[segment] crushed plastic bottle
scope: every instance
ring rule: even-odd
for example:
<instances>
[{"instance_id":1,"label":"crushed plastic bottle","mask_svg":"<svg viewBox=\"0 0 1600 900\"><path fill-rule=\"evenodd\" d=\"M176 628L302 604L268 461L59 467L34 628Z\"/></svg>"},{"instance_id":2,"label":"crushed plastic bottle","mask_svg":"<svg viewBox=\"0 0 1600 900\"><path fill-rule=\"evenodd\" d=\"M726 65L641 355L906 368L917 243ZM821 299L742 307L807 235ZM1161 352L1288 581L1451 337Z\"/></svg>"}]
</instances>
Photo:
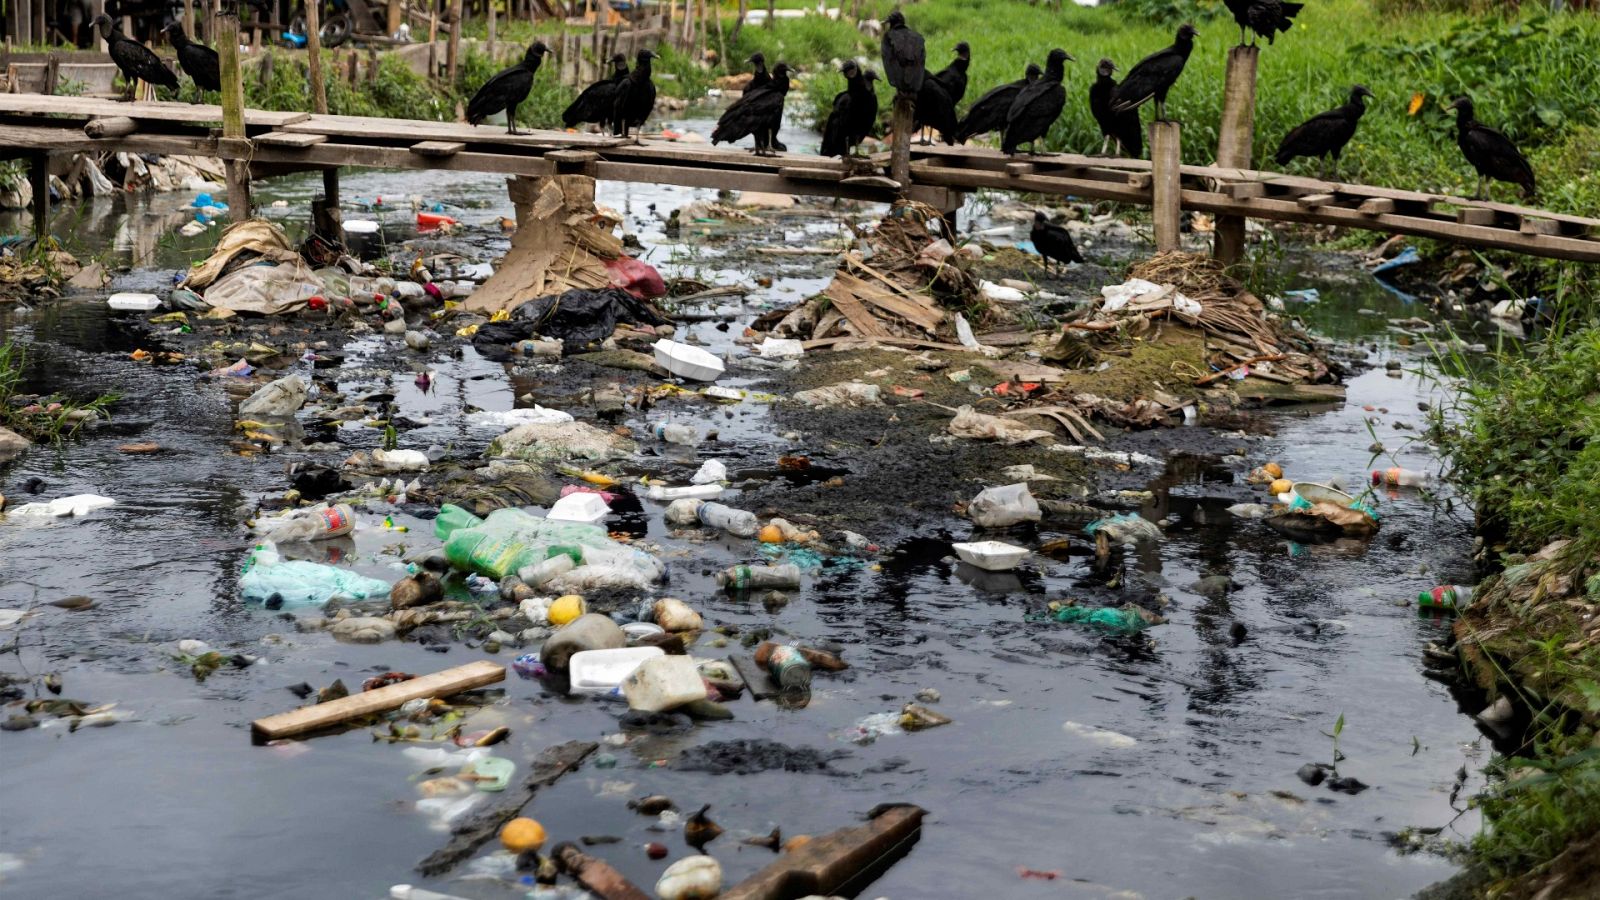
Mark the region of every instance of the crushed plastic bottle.
<instances>
[{"instance_id":1,"label":"crushed plastic bottle","mask_svg":"<svg viewBox=\"0 0 1600 900\"><path fill-rule=\"evenodd\" d=\"M705 502L698 508L698 518L705 525L716 528L739 537L749 538L755 536L760 526L754 514L747 511L735 509L716 502Z\"/></svg>"},{"instance_id":2,"label":"crushed plastic bottle","mask_svg":"<svg viewBox=\"0 0 1600 900\"><path fill-rule=\"evenodd\" d=\"M662 485L650 485L646 491L646 498L657 501L669 501L681 499L708 499L720 496L724 490L720 484L704 484L678 487L669 487Z\"/></svg>"},{"instance_id":3,"label":"crushed plastic bottle","mask_svg":"<svg viewBox=\"0 0 1600 900\"><path fill-rule=\"evenodd\" d=\"M1374 470L1370 473L1373 485L1385 485L1393 487L1427 487L1433 483L1433 477L1428 473L1420 471L1398 467L1391 467L1384 470Z\"/></svg>"},{"instance_id":4,"label":"crushed plastic bottle","mask_svg":"<svg viewBox=\"0 0 1600 900\"><path fill-rule=\"evenodd\" d=\"M668 443L685 446L697 446L701 441L699 434L692 428L685 425L673 423L653 426L652 433L657 439Z\"/></svg>"},{"instance_id":5,"label":"crushed plastic bottle","mask_svg":"<svg viewBox=\"0 0 1600 900\"><path fill-rule=\"evenodd\" d=\"M1458 610L1470 604L1475 588L1468 586L1442 585L1419 593L1417 600L1420 609Z\"/></svg>"},{"instance_id":6,"label":"crushed plastic bottle","mask_svg":"<svg viewBox=\"0 0 1600 900\"><path fill-rule=\"evenodd\" d=\"M265 519L258 519L253 526L255 533L264 540L279 543L283 542L324 540L347 535L355 529L357 520L353 509L347 503L333 506L321 505L315 507L292 510L281 516Z\"/></svg>"},{"instance_id":7,"label":"crushed plastic bottle","mask_svg":"<svg viewBox=\"0 0 1600 900\"><path fill-rule=\"evenodd\" d=\"M719 587L731 591L755 589L791 589L799 587L801 574L798 566L790 563L776 566L736 565L716 574L715 579Z\"/></svg>"},{"instance_id":8,"label":"crushed plastic bottle","mask_svg":"<svg viewBox=\"0 0 1600 900\"><path fill-rule=\"evenodd\" d=\"M452 504L445 504L435 520L435 536L444 543L445 556L456 568L488 576L496 580L543 562L558 552L578 555L577 566L615 564L633 567L647 583L659 580L664 571L660 562L648 553L621 545L610 539L604 528L590 524L544 519L513 508L496 510L483 520Z\"/></svg>"}]
</instances>

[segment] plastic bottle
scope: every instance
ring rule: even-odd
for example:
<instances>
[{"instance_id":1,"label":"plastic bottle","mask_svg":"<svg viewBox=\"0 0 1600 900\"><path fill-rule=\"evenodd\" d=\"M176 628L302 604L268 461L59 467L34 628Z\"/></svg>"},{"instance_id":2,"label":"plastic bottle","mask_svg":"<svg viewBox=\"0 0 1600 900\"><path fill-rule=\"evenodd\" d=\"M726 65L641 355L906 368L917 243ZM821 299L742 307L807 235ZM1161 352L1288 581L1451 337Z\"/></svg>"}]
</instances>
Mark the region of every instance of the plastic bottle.
<instances>
[{"instance_id":1,"label":"plastic bottle","mask_svg":"<svg viewBox=\"0 0 1600 900\"><path fill-rule=\"evenodd\" d=\"M1466 586L1442 585L1419 593L1417 600L1419 608L1449 610L1456 610L1470 604L1474 591L1473 587Z\"/></svg>"},{"instance_id":2,"label":"plastic bottle","mask_svg":"<svg viewBox=\"0 0 1600 900\"><path fill-rule=\"evenodd\" d=\"M524 567L518 570L518 577L529 586L538 589L546 583L576 567L577 563L572 557L564 553L554 553L542 562Z\"/></svg>"},{"instance_id":3,"label":"plastic bottle","mask_svg":"<svg viewBox=\"0 0 1600 900\"><path fill-rule=\"evenodd\" d=\"M283 516L269 519L257 520L253 528L263 539L278 542L324 540L348 534L355 529L356 519L353 509L348 504L339 504L331 507L325 505L294 510Z\"/></svg>"},{"instance_id":4,"label":"plastic bottle","mask_svg":"<svg viewBox=\"0 0 1600 900\"><path fill-rule=\"evenodd\" d=\"M659 501L668 501L680 499L706 499L718 497L724 491L720 484L706 484L677 487L668 487L661 485L650 485L646 492L647 498Z\"/></svg>"},{"instance_id":5,"label":"plastic bottle","mask_svg":"<svg viewBox=\"0 0 1600 900\"><path fill-rule=\"evenodd\" d=\"M780 645L773 648L766 661L766 666L773 680L785 691L809 690L812 678L812 667L810 663L796 647L789 645Z\"/></svg>"},{"instance_id":6,"label":"plastic bottle","mask_svg":"<svg viewBox=\"0 0 1600 900\"><path fill-rule=\"evenodd\" d=\"M1392 467L1385 470L1375 470L1371 472L1371 480L1374 485L1386 485L1396 487L1424 487L1432 484L1433 478L1429 473L1397 467Z\"/></svg>"},{"instance_id":7,"label":"plastic bottle","mask_svg":"<svg viewBox=\"0 0 1600 900\"><path fill-rule=\"evenodd\" d=\"M685 446L697 446L701 440L699 434L692 428L688 426L674 423L653 426L652 434L659 440L669 443Z\"/></svg>"},{"instance_id":8,"label":"plastic bottle","mask_svg":"<svg viewBox=\"0 0 1600 900\"><path fill-rule=\"evenodd\" d=\"M747 511L735 509L719 503L707 502L700 505L697 515L703 524L714 527L739 537L749 538L755 536L760 526L754 514Z\"/></svg>"},{"instance_id":9,"label":"plastic bottle","mask_svg":"<svg viewBox=\"0 0 1600 900\"><path fill-rule=\"evenodd\" d=\"M797 565L785 564L776 566L742 565L734 566L716 574L715 579L719 587L729 590L764 589L791 589L800 587L800 571Z\"/></svg>"}]
</instances>

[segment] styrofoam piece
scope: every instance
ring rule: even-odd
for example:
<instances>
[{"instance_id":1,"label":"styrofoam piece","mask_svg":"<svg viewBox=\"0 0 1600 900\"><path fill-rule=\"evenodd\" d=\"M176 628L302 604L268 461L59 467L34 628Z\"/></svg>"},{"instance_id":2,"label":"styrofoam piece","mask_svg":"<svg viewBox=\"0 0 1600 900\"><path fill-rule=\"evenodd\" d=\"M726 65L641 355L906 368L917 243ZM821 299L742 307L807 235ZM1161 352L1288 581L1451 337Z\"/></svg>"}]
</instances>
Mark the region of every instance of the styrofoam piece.
<instances>
[{"instance_id":1,"label":"styrofoam piece","mask_svg":"<svg viewBox=\"0 0 1600 900\"><path fill-rule=\"evenodd\" d=\"M768 337L759 348L759 354L766 359L780 359L799 358L804 355L804 346L800 340L775 338Z\"/></svg>"},{"instance_id":2,"label":"styrofoam piece","mask_svg":"<svg viewBox=\"0 0 1600 900\"><path fill-rule=\"evenodd\" d=\"M610 512L609 506L599 494L586 492L574 492L559 499L550 509L546 516L547 519L595 524L604 519Z\"/></svg>"},{"instance_id":3,"label":"styrofoam piece","mask_svg":"<svg viewBox=\"0 0 1600 900\"><path fill-rule=\"evenodd\" d=\"M1004 571L1014 568L1026 558L1030 552L1027 548L1019 547L999 541L989 541L953 543L952 547L960 559L979 568L991 571Z\"/></svg>"},{"instance_id":4,"label":"styrofoam piece","mask_svg":"<svg viewBox=\"0 0 1600 900\"><path fill-rule=\"evenodd\" d=\"M713 381L722 376L725 370L722 360L705 350L666 339L660 339L653 345L655 361L670 373L679 377L700 381Z\"/></svg>"},{"instance_id":5,"label":"styrofoam piece","mask_svg":"<svg viewBox=\"0 0 1600 900\"><path fill-rule=\"evenodd\" d=\"M576 694L603 694L618 688L627 677L646 660L662 656L666 653L658 646L635 647L581 651L571 655L568 664L570 691Z\"/></svg>"},{"instance_id":6,"label":"styrofoam piece","mask_svg":"<svg viewBox=\"0 0 1600 900\"><path fill-rule=\"evenodd\" d=\"M350 234L370 234L377 233L380 227L378 222L371 220L347 220L342 223L342 228L345 233Z\"/></svg>"},{"instance_id":7,"label":"styrofoam piece","mask_svg":"<svg viewBox=\"0 0 1600 900\"><path fill-rule=\"evenodd\" d=\"M110 295L107 299L107 304L111 309L125 311L151 311L160 308L161 302L158 296L152 293L132 292L120 292Z\"/></svg>"},{"instance_id":8,"label":"styrofoam piece","mask_svg":"<svg viewBox=\"0 0 1600 900\"><path fill-rule=\"evenodd\" d=\"M642 662L622 680L622 689L631 709L647 712L665 711L707 697L705 685L692 659L687 656L672 656L662 655Z\"/></svg>"}]
</instances>

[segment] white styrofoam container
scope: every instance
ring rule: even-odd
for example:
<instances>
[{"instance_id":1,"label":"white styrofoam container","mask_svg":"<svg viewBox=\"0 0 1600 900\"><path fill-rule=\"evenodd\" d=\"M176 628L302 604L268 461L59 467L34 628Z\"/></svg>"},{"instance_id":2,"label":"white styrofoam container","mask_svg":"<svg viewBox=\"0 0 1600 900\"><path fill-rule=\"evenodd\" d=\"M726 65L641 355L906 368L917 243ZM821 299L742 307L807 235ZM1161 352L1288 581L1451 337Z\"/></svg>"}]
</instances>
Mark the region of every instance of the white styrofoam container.
<instances>
[{"instance_id":1,"label":"white styrofoam container","mask_svg":"<svg viewBox=\"0 0 1600 900\"><path fill-rule=\"evenodd\" d=\"M152 311L159 308L162 303L156 294L135 292L121 292L110 295L107 299L107 303L110 309L128 311Z\"/></svg>"},{"instance_id":2,"label":"white styrofoam container","mask_svg":"<svg viewBox=\"0 0 1600 900\"><path fill-rule=\"evenodd\" d=\"M575 492L559 499L551 508L545 518L552 520L570 521L591 524L598 523L611 513L609 507L604 499L597 494L585 492Z\"/></svg>"},{"instance_id":3,"label":"white styrofoam container","mask_svg":"<svg viewBox=\"0 0 1600 900\"><path fill-rule=\"evenodd\" d=\"M342 229L348 234L372 234L378 232L380 227L378 222L371 220L347 220L342 223Z\"/></svg>"},{"instance_id":4,"label":"white styrofoam container","mask_svg":"<svg viewBox=\"0 0 1600 900\"><path fill-rule=\"evenodd\" d=\"M685 344L662 338L653 345L655 361L673 375L688 379L702 381L714 381L724 373L725 367L721 359L708 351Z\"/></svg>"},{"instance_id":5,"label":"white styrofoam container","mask_svg":"<svg viewBox=\"0 0 1600 900\"><path fill-rule=\"evenodd\" d=\"M643 661L622 680L622 691L631 709L646 712L666 711L706 697L706 687L691 657L662 655Z\"/></svg>"},{"instance_id":6,"label":"white styrofoam container","mask_svg":"<svg viewBox=\"0 0 1600 900\"><path fill-rule=\"evenodd\" d=\"M581 651L571 655L568 665L571 692L577 694L603 694L618 688L627 677L641 664L647 660L666 655L660 647L651 646Z\"/></svg>"},{"instance_id":7,"label":"white styrofoam container","mask_svg":"<svg viewBox=\"0 0 1600 900\"><path fill-rule=\"evenodd\" d=\"M1030 553L1029 549L1007 544L1003 542L990 540L977 542L953 543L952 547L960 559L979 568L991 571L1005 571L1013 568L1022 562Z\"/></svg>"}]
</instances>

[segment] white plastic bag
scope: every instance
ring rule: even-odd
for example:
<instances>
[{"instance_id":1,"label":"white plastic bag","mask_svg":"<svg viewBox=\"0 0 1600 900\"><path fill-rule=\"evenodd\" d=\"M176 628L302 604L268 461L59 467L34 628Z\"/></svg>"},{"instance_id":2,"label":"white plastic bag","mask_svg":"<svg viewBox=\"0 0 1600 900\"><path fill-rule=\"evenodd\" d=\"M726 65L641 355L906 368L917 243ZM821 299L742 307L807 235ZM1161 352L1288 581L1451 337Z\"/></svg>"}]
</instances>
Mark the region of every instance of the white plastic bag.
<instances>
[{"instance_id":1,"label":"white plastic bag","mask_svg":"<svg viewBox=\"0 0 1600 900\"><path fill-rule=\"evenodd\" d=\"M1038 522L1043 517L1040 508L1032 496L1027 484L1023 483L988 488L979 493L968 505L968 514L975 524L983 528L1004 528L1024 522Z\"/></svg>"}]
</instances>

